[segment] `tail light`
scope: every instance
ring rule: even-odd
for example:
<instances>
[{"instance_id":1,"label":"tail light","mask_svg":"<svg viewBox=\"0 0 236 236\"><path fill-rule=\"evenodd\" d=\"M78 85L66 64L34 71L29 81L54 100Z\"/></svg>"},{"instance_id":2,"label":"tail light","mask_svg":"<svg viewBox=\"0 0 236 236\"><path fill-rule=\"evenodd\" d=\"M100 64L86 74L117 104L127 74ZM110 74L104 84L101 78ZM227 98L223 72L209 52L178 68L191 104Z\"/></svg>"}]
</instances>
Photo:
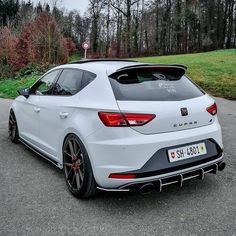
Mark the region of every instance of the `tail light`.
<instances>
[{"instance_id":1,"label":"tail light","mask_svg":"<svg viewBox=\"0 0 236 236\"><path fill-rule=\"evenodd\" d=\"M104 112L100 112L98 113L99 117L105 126L114 127L118 127L137 126L141 126L146 124L155 118L155 115L151 114L136 114L122 113Z\"/></svg>"},{"instance_id":2,"label":"tail light","mask_svg":"<svg viewBox=\"0 0 236 236\"><path fill-rule=\"evenodd\" d=\"M214 116L215 115L217 114L217 106L215 102L214 104L209 107L206 109L210 114Z\"/></svg>"}]
</instances>

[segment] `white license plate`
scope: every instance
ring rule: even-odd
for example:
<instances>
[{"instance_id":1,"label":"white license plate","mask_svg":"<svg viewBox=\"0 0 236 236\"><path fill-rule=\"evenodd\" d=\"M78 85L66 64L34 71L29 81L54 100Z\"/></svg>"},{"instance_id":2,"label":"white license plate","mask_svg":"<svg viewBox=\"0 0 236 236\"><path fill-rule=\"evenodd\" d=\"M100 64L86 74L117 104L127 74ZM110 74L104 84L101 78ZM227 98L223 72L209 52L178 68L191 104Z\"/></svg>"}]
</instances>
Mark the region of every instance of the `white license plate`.
<instances>
[{"instance_id":1,"label":"white license plate","mask_svg":"<svg viewBox=\"0 0 236 236\"><path fill-rule=\"evenodd\" d=\"M200 143L192 145L191 145L178 148L174 149L172 149L168 150L169 161L172 162L174 162L190 158L206 154L207 152L206 148L205 143Z\"/></svg>"}]
</instances>

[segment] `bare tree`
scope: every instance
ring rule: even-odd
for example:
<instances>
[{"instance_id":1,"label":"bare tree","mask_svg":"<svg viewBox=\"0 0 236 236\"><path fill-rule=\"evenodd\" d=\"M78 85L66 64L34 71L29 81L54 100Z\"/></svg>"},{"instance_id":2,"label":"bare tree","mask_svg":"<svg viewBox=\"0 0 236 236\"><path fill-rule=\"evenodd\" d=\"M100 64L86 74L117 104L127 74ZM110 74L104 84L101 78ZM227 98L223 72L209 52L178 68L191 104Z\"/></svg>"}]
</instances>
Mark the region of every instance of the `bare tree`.
<instances>
[{"instance_id":1,"label":"bare tree","mask_svg":"<svg viewBox=\"0 0 236 236\"><path fill-rule=\"evenodd\" d=\"M84 16L75 11L67 11L59 6L65 0L50 0L48 4L41 5L41 3L35 6L28 0L23 1L15 0L0 0L0 28L7 26L16 34L26 22L33 20L36 16L45 11L54 18L63 36L71 38L75 41L80 51L82 42L89 39L91 43L92 56L108 56L127 57L142 55L154 55L195 52L226 48L236 47L236 0L132 0L89 0L89 6L88 10Z\"/></svg>"},{"instance_id":2,"label":"bare tree","mask_svg":"<svg viewBox=\"0 0 236 236\"><path fill-rule=\"evenodd\" d=\"M103 8L105 3L106 3L106 0L90 0L89 3L89 7L92 17L91 35L92 46L92 50L95 54L97 52L98 46L99 27L99 22L100 14Z\"/></svg>"},{"instance_id":3,"label":"bare tree","mask_svg":"<svg viewBox=\"0 0 236 236\"><path fill-rule=\"evenodd\" d=\"M131 57L131 28L132 6L141 0L124 0L123 4L121 4L117 5L117 1L112 1L111 6L121 13L126 17L126 24L125 31L127 47L127 52L129 57Z\"/></svg>"}]
</instances>

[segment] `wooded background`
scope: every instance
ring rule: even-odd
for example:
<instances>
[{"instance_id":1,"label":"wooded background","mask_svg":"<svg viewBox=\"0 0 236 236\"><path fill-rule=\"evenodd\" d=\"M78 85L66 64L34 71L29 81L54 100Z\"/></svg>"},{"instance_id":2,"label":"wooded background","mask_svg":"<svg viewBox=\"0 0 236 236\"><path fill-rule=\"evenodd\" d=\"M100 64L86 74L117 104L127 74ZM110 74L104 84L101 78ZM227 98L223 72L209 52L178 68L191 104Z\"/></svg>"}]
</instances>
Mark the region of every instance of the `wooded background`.
<instances>
[{"instance_id":1,"label":"wooded background","mask_svg":"<svg viewBox=\"0 0 236 236\"><path fill-rule=\"evenodd\" d=\"M90 0L90 14L89 19L82 18L80 24L83 26L90 25L90 33L79 31L76 37L84 40L87 36L92 43L93 52L105 53L106 57L109 48L115 51L115 55L119 57L121 55L129 56L173 54L195 52L234 47L236 46L236 1L232 0L155 0L151 1L139 0L106 0L102 1L96 0Z\"/></svg>"},{"instance_id":2,"label":"wooded background","mask_svg":"<svg viewBox=\"0 0 236 236\"><path fill-rule=\"evenodd\" d=\"M90 58L107 57L133 57L149 55L175 54L197 52L236 47L236 0L117 0L90 0L88 9L83 15L79 13L80 5L78 0L78 11L67 11L61 8L58 0L53 0L48 4L43 5L39 2L35 7L30 1L8 0L0 0L0 70L17 70L30 63L56 64L67 62L70 55L76 52L82 54L81 44L85 41L89 41L91 45L89 52Z\"/></svg>"}]
</instances>

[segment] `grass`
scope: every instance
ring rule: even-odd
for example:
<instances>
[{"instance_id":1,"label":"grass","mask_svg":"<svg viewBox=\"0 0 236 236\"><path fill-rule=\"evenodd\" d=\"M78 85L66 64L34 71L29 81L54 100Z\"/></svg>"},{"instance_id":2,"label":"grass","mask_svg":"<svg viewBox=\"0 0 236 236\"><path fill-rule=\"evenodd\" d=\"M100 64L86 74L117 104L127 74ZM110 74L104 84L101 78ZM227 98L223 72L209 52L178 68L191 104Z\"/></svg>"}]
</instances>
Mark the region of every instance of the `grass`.
<instances>
[{"instance_id":1,"label":"grass","mask_svg":"<svg viewBox=\"0 0 236 236\"><path fill-rule=\"evenodd\" d=\"M33 74L34 75L24 76L20 78L18 74L17 79L13 78L12 79L0 80L0 97L3 98L14 98L18 95L17 90L23 88L29 87L41 76L37 75ZM70 62L77 61L81 60L81 56L77 54L73 54L69 59Z\"/></svg>"},{"instance_id":2,"label":"grass","mask_svg":"<svg viewBox=\"0 0 236 236\"><path fill-rule=\"evenodd\" d=\"M187 75L191 78L205 90L211 94L215 96L224 97L230 99L236 99L236 49L231 49L229 50L221 50L210 52L193 54L153 57L137 58L138 61L147 62L157 63L178 64L184 64L188 66ZM32 76L27 76L20 79L9 79L0 81L0 97L9 98L13 98L17 96L17 89L27 87L31 85L37 80L39 76L35 75L30 75ZM75 55L69 59L71 61L80 60L80 55Z\"/></svg>"},{"instance_id":3,"label":"grass","mask_svg":"<svg viewBox=\"0 0 236 236\"><path fill-rule=\"evenodd\" d=\"M81 60L82 56L79 54L73 54L71 57L70 55L69 62L75 62Z\"/></svg>"},{"instance_id":4,"label":"grass","mask_svg":"<svg viewBox=\"0 0 236 236\"><path fill-rule=\"evenodd\" d=\"M187 75L191 78L206 91L215 96L224 97L230 99L236 99L236 49L231 49L229 50L221 50L203 53L189 54L181 55L165 56L153 57L137 58L137 60L143 62L175 64L184 64L188 66Z\"/></svg>"},{"instance_id":5,"label":"grass","mask_svg":"<svg viewBox=\"0 0 236 236\"><path fill-rule=\"evenodd\" d=\"M28 76L21 79L9 79L0 81L0 97L5 98L14 98L18 95L17 90L21 88L25 88L30 86L40 77L36 75L30 75L32 76Z\"/></svg>"}]
</instances>

